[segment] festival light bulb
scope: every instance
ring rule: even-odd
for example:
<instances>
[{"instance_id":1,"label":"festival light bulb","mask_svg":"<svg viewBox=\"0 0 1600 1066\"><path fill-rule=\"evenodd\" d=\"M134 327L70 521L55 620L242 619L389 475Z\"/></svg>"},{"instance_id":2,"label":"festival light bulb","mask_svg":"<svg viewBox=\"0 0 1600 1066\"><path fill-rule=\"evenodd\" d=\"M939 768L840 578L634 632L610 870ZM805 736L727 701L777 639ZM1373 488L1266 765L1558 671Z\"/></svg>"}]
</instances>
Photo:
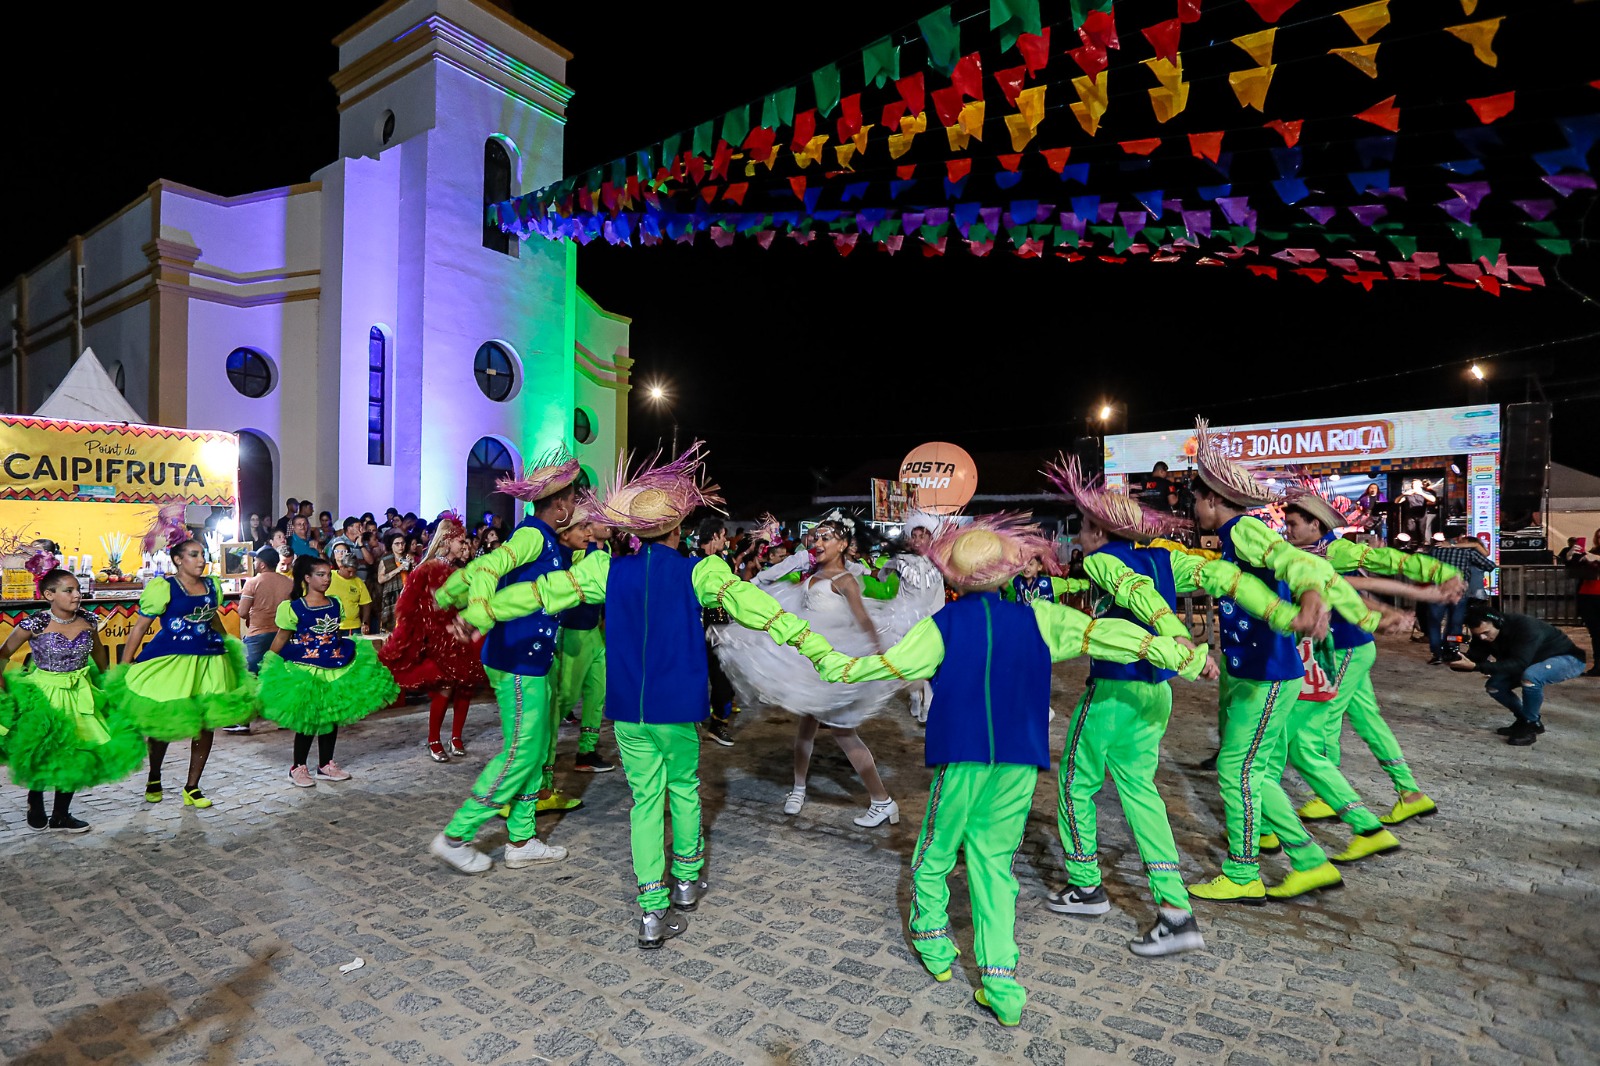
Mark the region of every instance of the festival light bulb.
<instances>
[{"instance_id":1,"label":"festival light bulb","mask_svg":"<svg viewBox=\"0 0 1600 1066\"><path fill-rule=\"evenodd\" d=\"M1099 412L1099 416L1102 421L1107 420L1111 417L1112 411L1110 405L1102 405Z\"/></svg>"},{"instance_id":2,"label":"festival light bulb","mask_svg":"<svg viewBox=\"0 0 1600 1066\"><path fill-rule=\"evenodd\" d=\"M1485 374L1480 365L1473 363L1470 368L1470 372L1473 377L1480 381L1485 380Z\"/></svg>"}]
</instances>

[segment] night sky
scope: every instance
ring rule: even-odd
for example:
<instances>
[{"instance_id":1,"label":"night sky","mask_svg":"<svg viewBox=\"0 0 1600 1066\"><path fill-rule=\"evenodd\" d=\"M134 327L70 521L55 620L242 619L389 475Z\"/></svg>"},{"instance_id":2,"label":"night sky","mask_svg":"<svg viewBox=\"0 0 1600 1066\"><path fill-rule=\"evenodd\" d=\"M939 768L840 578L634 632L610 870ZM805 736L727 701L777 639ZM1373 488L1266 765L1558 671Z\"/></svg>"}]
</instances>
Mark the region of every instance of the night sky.
<instances>
[{"instance_id":1,"label":"night sky","mask_svg":"<svg viewBox=\"0 0 1600 1066\"><path fill-rule=\"evenodd\" d=\"M632 317L636 381L660 380L671 388L680 434L709 440L712 472L737 504L796 493L873 457L885 457L884 477L912 445L946 438L976 452L1071 445L1103 398L1125 406L1129 431L1178 428L1203 411L1219 423L1363 414L1468 402L1464 361L1600 331L1600 306L1566 289L1543 260L1549 288L1500 298L1429 284L1358 286L1258 279L1241 270L1023 260L1010 256L852 254L780 240L772 246L615 248L596 242L579 253L579 283L606 308ZM63 43L56 81L16 98L4 180L10 213L0 269L7 278L32 266L139 195L158 176L228 196L305 180L336 154L333 36L372 8L369 2L265 7L243 32L213 4L35 6L28 40ZM566 149L569 172L606 162L794 80L927 12L931 0L812 0L803 4L655 6L643 21L628 6L513 4L517 16L574 52ZM1555 406L1554 459L1600 473L1600 337L1495 359L1488 400L1520 402L1535 370ZM1600 295L1600 272L1592 244L1583 244L1560 272L1576 289ZM633 443L646 448L672 431L670 418L635 403ZM1125 38L1146 21L1137 12L1171 8L1133 0L1117 7ZM1503 62L1528 64L1530 78L1556 64L1509 45ZM1600 92L1571 109L1600 111Z\"/></svg>"}]
</instances>

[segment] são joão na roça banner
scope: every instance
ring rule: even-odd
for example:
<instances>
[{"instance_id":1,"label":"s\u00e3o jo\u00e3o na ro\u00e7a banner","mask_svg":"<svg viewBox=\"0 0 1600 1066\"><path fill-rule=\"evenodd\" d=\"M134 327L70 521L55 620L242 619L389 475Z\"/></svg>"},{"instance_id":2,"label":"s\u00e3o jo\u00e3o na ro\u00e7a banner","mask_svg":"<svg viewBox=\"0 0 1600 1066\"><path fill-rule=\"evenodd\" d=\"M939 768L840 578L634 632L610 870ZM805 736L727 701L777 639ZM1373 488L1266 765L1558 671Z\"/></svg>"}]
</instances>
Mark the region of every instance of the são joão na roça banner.
<instances>
[{"instance_id":1,"label":"s\u00e3o jo\u00e3o na ro\u00e7a banner","mask_svg":"<svg viewBox=\"0 0 1600 1066\"><path fill-rule=\"evenodd\" d=\"M235 502L238 444L233 434L118 423L114 424L0 416L0 499L59 500L89 499L107 502L160 503L175 501L231 507Z\"/></svg>"}]
</instances>

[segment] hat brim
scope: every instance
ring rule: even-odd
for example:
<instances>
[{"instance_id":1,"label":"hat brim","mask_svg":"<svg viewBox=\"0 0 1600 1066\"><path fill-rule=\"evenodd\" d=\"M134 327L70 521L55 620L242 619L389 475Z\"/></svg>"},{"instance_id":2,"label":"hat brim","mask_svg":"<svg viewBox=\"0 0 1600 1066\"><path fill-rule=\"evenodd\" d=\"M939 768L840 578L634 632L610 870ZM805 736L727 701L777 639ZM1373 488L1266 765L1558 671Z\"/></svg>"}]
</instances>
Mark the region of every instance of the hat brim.
<instances>
[{"instance_id":1,"label":"hat brim","mask_svg":"<svg viewBox=\"0 0 1600 1066\"><path fill-rule=\"evenodd\" d=\"M1271 502L1270 497L1264 498L1255 498L1243 493L1232 487L1205 475L1203 471L1197 471L1198 476L1204 485L1211 491L1233 505L1247 509L1252 509L1265 506Z\"/></svg>"},{"instance_id":2,"label":"hat brim","mask_svg":"<svg viewBox=\"0 0 1600 1066\"><path fill-rule=\"evenodd\" d=\"M1317 494L1307 493L1286 501L1285 507L1300 510L1320 522L1329 533L1345 527L1348 523L1324 498Z\"/></svg>"}]
</instances>

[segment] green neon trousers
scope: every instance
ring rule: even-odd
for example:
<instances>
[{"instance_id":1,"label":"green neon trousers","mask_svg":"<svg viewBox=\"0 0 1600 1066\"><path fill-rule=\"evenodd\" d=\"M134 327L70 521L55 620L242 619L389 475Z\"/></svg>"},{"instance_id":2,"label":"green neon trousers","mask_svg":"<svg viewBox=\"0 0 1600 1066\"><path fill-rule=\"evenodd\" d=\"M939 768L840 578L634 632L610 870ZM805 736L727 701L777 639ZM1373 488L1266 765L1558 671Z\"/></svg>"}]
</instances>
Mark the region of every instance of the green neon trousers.
<instances>
[{"instance_id":1,"label":"green neon trousers","mask_svg":"<svg viewBox=\"0 0 1600 1066\"><path fill-rule=\"evenodd\" d=\"M1275 682L1249 680L1232 677L1224 666L1219 685L1221 744L1217 760L1218 783L1226 817L1228 851L1222 872L1238 885L1259 879L1259 839L1263 832L1276 833L1295 870L1314 869L1327 861L1326 855L1301 824L1280 782L1287 759L1289 718L1304 680L1299 678Z\"/></svg>"},{"instance_id":2,"label":"green neon trousers","mask_svg":"<svg viewBox=\"0 0 1600 1066\"><path fill-rule=\"evenodd\" d=\"M1370 643L1351 649L1339 649L1337 653L1343 674L1336 702L1340 704L1340 712L1330 717L1327 723L1326 749L1328 758L1337 767L1341 762L1341 737L1345 716L1366 744L1399 793L1419 791L1417 783L1409 768L1400 745L1382 715L1371 680L1371 672L1376 656L1376 645ZM1336 806L1326 797L1321 797L1332 806Z\"/></svg>"},{"instance_id":3,"label":"green neon trousers","mask_svg":"<svg viewBox=\"0 0 1600 1066\"><path fill-rule=\"evenodd\" d=\"M598 745L606 692L606 652L604 631L597 627L589 630L561 630L559 636L558 698L556 704L556 717L558 721L565 718L581 702L581 731L577 749L580 754L592 753Z\"/></svg>"},{"instance_id":4,"label":"green neon trousers","mask_svg":"<svg viewBox=\"0 0 1600 1066\"><path fill-rule=\"evenodd\" d=\"M1349 667L1357 649L1336 650L1335 666L1331 678L1339 690L1333 698L1325 701L1297 700L1289 718L1289 761L1317 795L1331 807L1340 819L1358 833L1375 831L1383 827L1341 772L1337 762L1328 755L1328 735L1338 730L1329 724L1342 722L1343 704L1348 702L1351 681ZM1368 663L1370 667L1372 645L1362 645L1369 652Z\"/></svg>"},{"instance_id":5,"label":"green neon trousers","mask_svg":"<svg viewBox=\"0 0 1600 1066\"><path fill-rule=\"evenodd\" d=\"M672 875L681 880L695 880L704 866L698 770L701 744L695 722L655 725L613 721L613 732L634 802L630 817L632 859L638 885L638 904L645 913L668 907L669 887L664 879L667 864L665 850L665 816L670 808L672 827Z\"/></svg>"},{"instance_id":6,"label":"green neon trousers","mask_svg":"<svg viewBox=\"0 0 1600 1066\"><path fill-rule=\"evenodd\" d=\"M1072 716L1059 770L1058 825L1066 857L1065 864L1069 883L1087 889L1102 883L1097 858L1097 817L1095 801L1109 770L1147 873L1156 903L1189 911L1188 893L1179 872L1179 857L1164 802L1154 784L1160 746L1172 711L1172 691L1169 685L1127 680L1091 679Z\"/></svg>"},{"instance_id":7,"label":"green neon trousers","mask_svg":"<svg viewBox=\"0 0 1600 1066\"><path fill-rule=\"evenodd\" d=\"M1018 883L1011 870L1014 855L1021 844L1039 769L1033 766L963 762L938 766L930 790L930 798L911 867L913 890L910 919L912 942L929 972L936 975L949 970L957 954L948 919L949 887L946 879L956 864L958 850L964 849L978 961L984 992L997 1016L1006 1021L1016 1021L1026 1000L1026 992L1015 978L1019 953L1014 937Z\"/></svg>"},{"instance_id":8,"label":"green neon trousers","mask_svg":"<svg viewBox=\"0 0 1600 1066\"><path fill-rule=\"evenodd\" d=\"M511 807L507 822L510 841L521 841L535 837L535 802L541 762L548 745L550 699L548 677L511 674L486 668L500 711L504 741L503 750L490 760L481 772L467 801L460 807L444 831L450 838L468 840L507 803Z\"/></svg>"}]
</instances>

